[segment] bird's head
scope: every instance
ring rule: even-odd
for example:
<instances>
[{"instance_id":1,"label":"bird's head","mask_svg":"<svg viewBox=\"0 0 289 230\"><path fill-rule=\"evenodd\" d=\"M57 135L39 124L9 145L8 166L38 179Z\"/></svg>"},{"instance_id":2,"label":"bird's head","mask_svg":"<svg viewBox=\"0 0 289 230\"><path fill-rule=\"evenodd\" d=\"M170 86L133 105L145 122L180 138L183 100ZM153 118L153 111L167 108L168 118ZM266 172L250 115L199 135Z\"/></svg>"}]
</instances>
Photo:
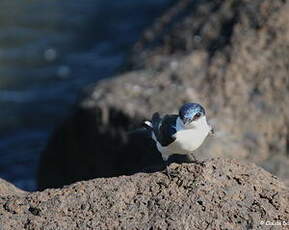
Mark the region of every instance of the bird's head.
<instances>
[{"instance_id":1,"label":"bird's head","mask_svg":"<svg viewBox=\"0 0 289 230\"><path fill-rule=\"evenodd\" d=\"M183 105L182 106L179 111L179 117L181 120L185 128L186 127L192 127L197 126L197 125L204 117L206 122L205 114L205 110L200 104L194 103L187 103Z\"/></svg>"}]
</instances>

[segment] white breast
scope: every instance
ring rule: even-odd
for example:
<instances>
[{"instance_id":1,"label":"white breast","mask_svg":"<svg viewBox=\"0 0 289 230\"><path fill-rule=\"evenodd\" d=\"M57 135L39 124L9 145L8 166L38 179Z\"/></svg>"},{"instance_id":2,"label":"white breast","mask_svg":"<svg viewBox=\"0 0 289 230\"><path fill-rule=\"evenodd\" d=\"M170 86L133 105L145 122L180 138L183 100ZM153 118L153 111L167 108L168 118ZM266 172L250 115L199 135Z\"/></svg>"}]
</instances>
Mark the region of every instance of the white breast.
<instances>
[{"instance_id":1,"label":"white breast","mask_svg":"<svg viewBox=\"0 0 289 230\"><path fill-rule=\"evenodd\" d=\"M190 127L186 129L185 129L178 124L179 121L177 121L177 132L175 135L176 139L174 142L167 146L162 146L158 143L157 142L157 147L158 149L162 154L164 160L167 160L170 155L175 154L190 154L195 150L200 147L203 142L207 136L210 130L210 126L207 123L206 117L204 116L197 121Z\"/></svg>"}]
</instances>

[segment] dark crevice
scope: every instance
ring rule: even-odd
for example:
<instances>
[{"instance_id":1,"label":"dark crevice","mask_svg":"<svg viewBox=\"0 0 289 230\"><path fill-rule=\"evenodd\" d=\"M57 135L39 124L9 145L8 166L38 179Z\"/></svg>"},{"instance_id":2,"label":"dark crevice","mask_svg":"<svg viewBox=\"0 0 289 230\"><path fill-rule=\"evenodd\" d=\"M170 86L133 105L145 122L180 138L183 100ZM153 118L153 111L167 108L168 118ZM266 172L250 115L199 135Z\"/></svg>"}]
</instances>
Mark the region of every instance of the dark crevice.
<instances>
[{"instance_id":1,"label":"dark crevice","mask_svg":"<svg viewBox=\"0 0 289 230\"><path fill-rule=\"evenodd\" d=\"M240 178L234 177L232 178L240 185L242 185L242 180Z\"/></svg>"},{"instance_id":2,"label":"dark crevice","mask_svg":"<svg viewBox=\"0 0 289 230\"><path fill-rule=\"evenodd\" d=\"M265 195L261 194L259 194L260 198L265 199L276 209L278 210L279 209L278 204L274 202L274 200L275 196L279 193L277 192L271 196L267 196L265 193Z\"/></svg>"},{"instance_id":3,"label":"dark crevice","mask_svg":"<svg viewBox=\"0 0 289 230\"><path fill-rule=\"evenodd\" d=\"M40 216L40 214L41 210L39 209L40 208L32 207L33 206L29 207L28 211L30 212L35 216Z\"/></svg>"}]
</instances>

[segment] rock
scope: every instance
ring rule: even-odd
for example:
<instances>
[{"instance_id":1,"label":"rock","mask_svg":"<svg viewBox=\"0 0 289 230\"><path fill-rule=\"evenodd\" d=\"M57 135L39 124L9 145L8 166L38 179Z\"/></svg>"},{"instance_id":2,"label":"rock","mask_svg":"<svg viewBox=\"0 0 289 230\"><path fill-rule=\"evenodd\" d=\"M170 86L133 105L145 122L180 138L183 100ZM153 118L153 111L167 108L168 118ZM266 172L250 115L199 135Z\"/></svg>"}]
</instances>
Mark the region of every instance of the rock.
<instances>
[{"instance_id":1,"label":"rock","mask_svg":"<svg viewBox=\"0 0 289 230\"><path fill-rule=\"evenodd\" d=\"M50 189L40 192L27 193L24 197L13 195L1 197L0 216L0 225L2 230L17 229L146 229L266 229L260 223L264 221L280 222L289 220L289 189L276 177L251 163L219 158L206 161L204 165L200 164L173 164L169 167L173 175L170 180L162 171L149 174L139 173L132 176L124 176L112 178L100 178L88 181L79 182L61 189Z\"/></svg>"},{"instance_id":2,"label":"rock","mask_svg":"<svg viewBox=\"0 0 289 230\"><path fill-rule=\"evenodd\" d=\"M13 185L3 179L0 178L0 196L5 196L13 194L17 194L26 193L20 189L19 189Z\"/></svg>"},{"instance_id":3,"label":"rock","mask_svg":"<svg viewBox=\"0 0 289 230\"><path fill-rule=\"evenodd\" d=\"M207 108L207 113L217 132L215 138L209 139L197 153L201 158L204 153L209 153L213 156L225 156L231 158L246 159L264 167L281 178L288 178L289 129L289 80L288 76L289 56L289 2L279 0L268 0L240 1L236 0L214 1L188 1L182 0L161 17L145 34L150 34L136 44L131 60L130 66L133 70L111 79L102 81L86 90L79 102L77 110L52 137L41 161L38 181L41 189L48 187L56 187L83 179L132 174L150 168L159 168L162 163L160 156L148 138L143 139L141 135L133 138L126 134L140 125L141 120L150 118L151 114L156 111L164 113L176 112L181 104L188 101L199 102Z\"/></svg>"}]
</instances>

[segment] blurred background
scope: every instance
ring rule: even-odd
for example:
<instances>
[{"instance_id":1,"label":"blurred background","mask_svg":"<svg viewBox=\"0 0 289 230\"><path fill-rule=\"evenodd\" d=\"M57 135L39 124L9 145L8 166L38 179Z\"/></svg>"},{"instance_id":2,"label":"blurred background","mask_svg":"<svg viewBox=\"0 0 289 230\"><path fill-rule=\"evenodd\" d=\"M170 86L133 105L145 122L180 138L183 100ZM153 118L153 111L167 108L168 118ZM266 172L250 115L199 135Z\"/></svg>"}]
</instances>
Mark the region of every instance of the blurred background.
<instances>
[{"instance_id":1,"label":"blurred background","mask_svg":"<svg viewBox=\"0 0 289 230\"><path fill-rule=\"evenodd\" d=\"M281 0L259 0L249 1L228 0L224 1L194 0L126 0L120 1L106 0L65 1L47 0L23 2L18 0L1 0L0 6L0 177L23 189L30 191L66 185L77 181L100 177L108 177L161 170L162 160L150 138L144 139L144 135L126 135L129 131L138 127L143 119L147 119L156 111L162 113L175 112L178 105L190 101L201 103L206 109L210 121L216 127L216 135L207 141L198 152L209 153L210 157L225 157L253 162L267 170L289 184L289 93L289 55L289 28L288 3ZM96 82L117 75L114 79Z\"/></svg>"},{"instance_id":2,"label":"blurred background","mask_svg":"<svg viewBox=\"0 0 289 230\"><path fill-rule=\"evenodd\" d=\"M32 191L36 189L35 179L40 153L45 147L49 135L55 126L59 124L71 110L80 89L100 79L106 78L116 73L120 68L133 43L137 40L144 28L151 24L158 15L171 4L173 0L124 0L120 1L110 0L87 0L83 1L73 0L30 0L29 2L16 0L1 0L0 5L0 177L6 179L22 189Z\"/></svg>"}]
</instances>

